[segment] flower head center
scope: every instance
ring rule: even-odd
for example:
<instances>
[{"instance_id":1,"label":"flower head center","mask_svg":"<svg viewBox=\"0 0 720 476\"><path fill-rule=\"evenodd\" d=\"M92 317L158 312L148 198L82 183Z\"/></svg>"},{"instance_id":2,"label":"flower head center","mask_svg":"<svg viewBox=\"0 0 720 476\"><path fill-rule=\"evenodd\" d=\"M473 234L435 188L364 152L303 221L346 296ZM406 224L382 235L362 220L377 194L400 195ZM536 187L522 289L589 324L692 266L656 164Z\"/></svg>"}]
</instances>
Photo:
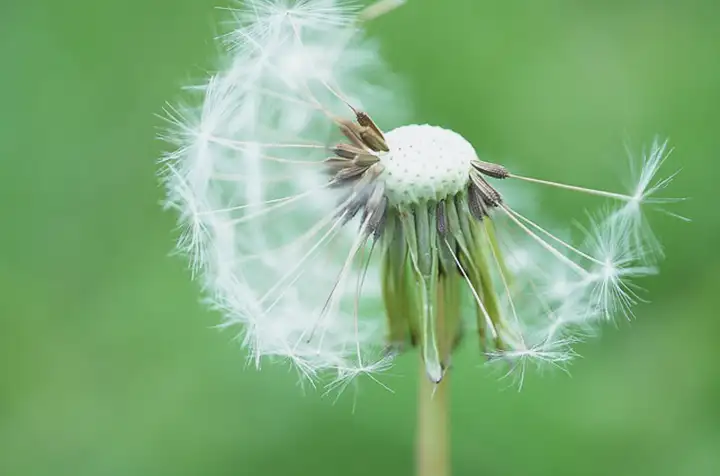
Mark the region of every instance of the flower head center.
<instances>
[{"instance_id":1,"label":"flower head center","mask_svg":"<svg viewBox=\"0 0 720 476\"><path fill-rule=\"evenodd\" d=\"M438 201L464 190L468 185L472 161L477 159L476 152L470 143L457 133L440 127L428 125L409 125L396 128L384 134L389 151L378 157L385 170L380 178L384 181L386 193L391 204L396 205L417 203L429 201Z\"/></svg>"}]
</instances>

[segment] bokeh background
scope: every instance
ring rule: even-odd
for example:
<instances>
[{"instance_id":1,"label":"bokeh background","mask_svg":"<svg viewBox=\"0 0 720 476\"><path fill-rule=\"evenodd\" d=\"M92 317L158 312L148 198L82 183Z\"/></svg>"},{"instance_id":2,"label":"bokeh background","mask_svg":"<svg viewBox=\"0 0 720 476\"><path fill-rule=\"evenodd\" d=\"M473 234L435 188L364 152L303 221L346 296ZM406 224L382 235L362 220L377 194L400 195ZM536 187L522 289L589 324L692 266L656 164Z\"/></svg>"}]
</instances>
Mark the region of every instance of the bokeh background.
<instances>
[{"instance_id":1,"label":"bokeh background","mask_svg":"<svg viewBox=\"0 0 720 476\"><path fill-rule=\"evenodd\" d=\"M168 256L175 236L174 215L160 211L155 161L165 146L155 138L161 122L154 114L179 95L181 86L214 63L221 2L216 0L38 1L2 0L0 14L0 475L44 475L411 475L416 376L415 359L407 355L383 380L395 393L367 382L336 400L298 385L296 375L283 366L267 366L260 372L245 367L245 356L232 334L211 328L220 317L203 308L182 259ZM670 193L693 198L673 209L694 219L688 224L657 213L651 219L668 252L661 275L643 281L652 302L637 307L637 320L606 329L602 338L582 345L570 378L560 372L529 376L520 394L484 367L473 343L468 340L457 357L453 385L453 459L456 475L720 475L720 213L720 4L715 0L534 1L416 0L370 25L394 71L405 77L417 119L458 130L488 156L521 167L524 173L599 187L620 188L627 177L626 145L638 152L656 136L669 137L675 149L665 170L683 169ZM562 222L597 204L592 198L543 189L535 190L549 218Z\"/></svg>"}]
</instances>

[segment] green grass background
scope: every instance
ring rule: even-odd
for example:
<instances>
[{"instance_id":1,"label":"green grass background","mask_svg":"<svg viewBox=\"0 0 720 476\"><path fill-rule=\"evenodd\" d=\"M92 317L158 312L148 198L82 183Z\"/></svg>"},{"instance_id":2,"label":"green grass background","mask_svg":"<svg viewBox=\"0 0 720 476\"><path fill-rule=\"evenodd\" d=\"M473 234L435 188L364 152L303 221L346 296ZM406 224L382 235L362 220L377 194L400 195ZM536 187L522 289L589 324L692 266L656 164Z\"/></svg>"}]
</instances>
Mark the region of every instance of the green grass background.
<instances>
[{"instance_id":1,"label":"green grass background","mask_svg":"<svg viewBox=\"0 0 720 476\"><path fill-rule=\"evenodd\" d=\"M9 476L182 475L411 475L416 370L414 357L405 357L384 380L394 394L368 382L337 401L299 387L293 371L268 365L260 372L245 367L244 354L231 335L211 328L220 318L198 304L199 294L180 259L168 257L174 238L174 216L160 211L155 162L164 145L155 138L163 102L177 98L181 86L214 63L218 0L37 1L2 0L0 14L0 474ZM468 341L457 356L452 390L454 474L459 475L720 475L720 254L720 213L720 3L714 0L545 1L411 0L408 6L371 24L393 69L406 78L417 122L431 122L458 130L490 158L520 166L523 172L596 187L619 188L627 174L625 143L638 151L657 134L669 137L675 148L667 170L683 167L671 194L693 198L674 209L694 219L688 224L657 214L651 218L668 251L662 274L644 281L653 302L637 307L637 320L606 329L602 338L582 345L570 378L562 373L529 376L522 393L509 389L482 365L476 347ZM563 192L536 189L551 220L566 220L598 202Z\"/></svg>"}]
</instances>

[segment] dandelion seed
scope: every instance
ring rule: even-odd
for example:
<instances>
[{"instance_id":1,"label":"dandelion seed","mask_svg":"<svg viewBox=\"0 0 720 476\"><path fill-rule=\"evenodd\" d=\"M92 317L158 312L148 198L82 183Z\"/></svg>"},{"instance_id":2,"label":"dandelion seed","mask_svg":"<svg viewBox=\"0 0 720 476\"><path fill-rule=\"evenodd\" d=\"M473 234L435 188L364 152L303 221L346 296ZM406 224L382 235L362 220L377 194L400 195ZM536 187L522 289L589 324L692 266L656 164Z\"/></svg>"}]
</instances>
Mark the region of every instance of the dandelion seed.
<instances>
[{"instance_id":1,"label":"dandelion seed","mask_svg":"<svg viewBox=\"0 0 720 476\"><path fill-rule=\"evenodd\" d=\"M656 267L643 264L645 250L637 246L633 241L633 235L636 231L631 228L632 224L615 214L609 214L599 219L591 219L591 226L587 233L588 246L591 253L598 257L586 281L590 289L590 302L593 308L600 311L608 321L616 315L621 314L628 318L632 317L632 306L642 299L636 292L640 289L631 280L658 273Z\"/></svg>"},{"instance_id":2,"label":"dandelion seed","mask_svg":"<svg viewBox=\"0 0 720 476\"><path fill-rule=\"evenodd\" d=\"M656 180L655 178L661 167L672 151L668 149L668 142L656 138L647 153L643 154L643 160L639 172L636 170L637 164L631 159L631 171L630 176L634 181L630 200L616 212L614 219L627 222L630 233L630 237L634 242L634 246L638 249L645 250L646 262L653 262L653 256L663 256L662 248L642 211L643 205L649 205L661 211L684 221L689 221L687 218L662 208L661 205L682 202L683 198L658 197L657 194L663 191L671 182L680 171L677 171L667 177Z\"/></svg>"},{"instance_id":3,"label":"dandelion seed","mask_svg":"<svg viewBox=\"0 0 720 476\"><path fill-rule=\"evenodd\" d=\"M522 389L528 366L535 366L541 369L548 365L567 373L566 364L576 356L571 346L578 341L572 338L558 339L549 339L528 348L519 347L511 351L497 352L491 352L487 353L488 362L492 363L496 360L509 364L508 369L501 379L513 378L515 386L520 390Z\"/></svg>"},{"instance_id":4,"label":"dandelion seed","mask_svg":"<svg viewBox=\"0 0 720 476\"><path fill-rule=\"evenodd\" d=\"M184 230L177 248L190 256L193 270L200 275L210 302L225 315L224 327L235 327L255 366L265 358L288 361L311 382L333 373L327 389L341 391L364 375L372 379L406 349L417 347L427 378L436 385L446 377L454 350L469 329L475 332L477 345L489 362L505 362L523 378L529 362L563 367L575 355L571 345L591 333L594 324L619 316L632 317L632 306L642 299L634 279L657 272L649 257L658 249L642 209L677 201L658 197L673 178L654 180L667 154L667 143L654 142L630 194L592 189L518 174L499 164L483 160L467 140L451 130L427 124L407 124L386 130L379 125L396 123L404 103L369 77L395 81L383 68L375 45L362 37L361 24L403 2L384 0L365 10L334 0L273 1L255 0L232 12L234 27L222 39L228 48L227 67L192 92L202 94L200 107L167 107L166 116L172 130L164 137L178 148L163 160L168 206L178 211ZM606 211L591 218L584 243L573 244L568 234L551 230L517 204L512 193L501 193L496 185L504 181L544 185L596 196Z\"/></svg>"}]
</instances>

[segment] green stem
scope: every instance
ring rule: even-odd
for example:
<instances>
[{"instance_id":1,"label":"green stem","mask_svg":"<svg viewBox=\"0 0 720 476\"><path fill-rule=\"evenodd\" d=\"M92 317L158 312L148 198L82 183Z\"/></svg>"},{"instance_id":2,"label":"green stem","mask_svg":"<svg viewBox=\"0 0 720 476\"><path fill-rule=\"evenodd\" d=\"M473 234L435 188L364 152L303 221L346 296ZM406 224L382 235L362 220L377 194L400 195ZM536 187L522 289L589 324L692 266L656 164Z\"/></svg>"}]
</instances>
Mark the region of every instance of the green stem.
<instances>
[{"instance_id":1,"label":"green stem","mask_svg":"<svg viewBox=\"0 0 720 476\"><path fill-rule=\"evenodd\" d=\"M445 368L443 377L439 383L432 382L428 377L426 364L421 357L420 362L420 372L418 388L418 408L417 423L416 476L450 476L449 414L449 370ZM452 308L448 308L448 303L446 298L450 298L445 289L447 283L442 278L440 284L437 288L436 327L437 336L440 336L440 352L444 362L448 362L452 344L449 335L452 326L445 320L451 320Z\"/></svg>"},{"instance_id":2,"label":"green stem","mask_svg":"<svg viewBox=\"0 0 720 476\"><path fill-rule=\"evenodd\" d=\"M417 476L450 476L449 414L448 409L449 372L447 372L439 384L435 384L428 378L424 364L421 359L418 404L416 471Z\"/></svg>"}]
</instances>

